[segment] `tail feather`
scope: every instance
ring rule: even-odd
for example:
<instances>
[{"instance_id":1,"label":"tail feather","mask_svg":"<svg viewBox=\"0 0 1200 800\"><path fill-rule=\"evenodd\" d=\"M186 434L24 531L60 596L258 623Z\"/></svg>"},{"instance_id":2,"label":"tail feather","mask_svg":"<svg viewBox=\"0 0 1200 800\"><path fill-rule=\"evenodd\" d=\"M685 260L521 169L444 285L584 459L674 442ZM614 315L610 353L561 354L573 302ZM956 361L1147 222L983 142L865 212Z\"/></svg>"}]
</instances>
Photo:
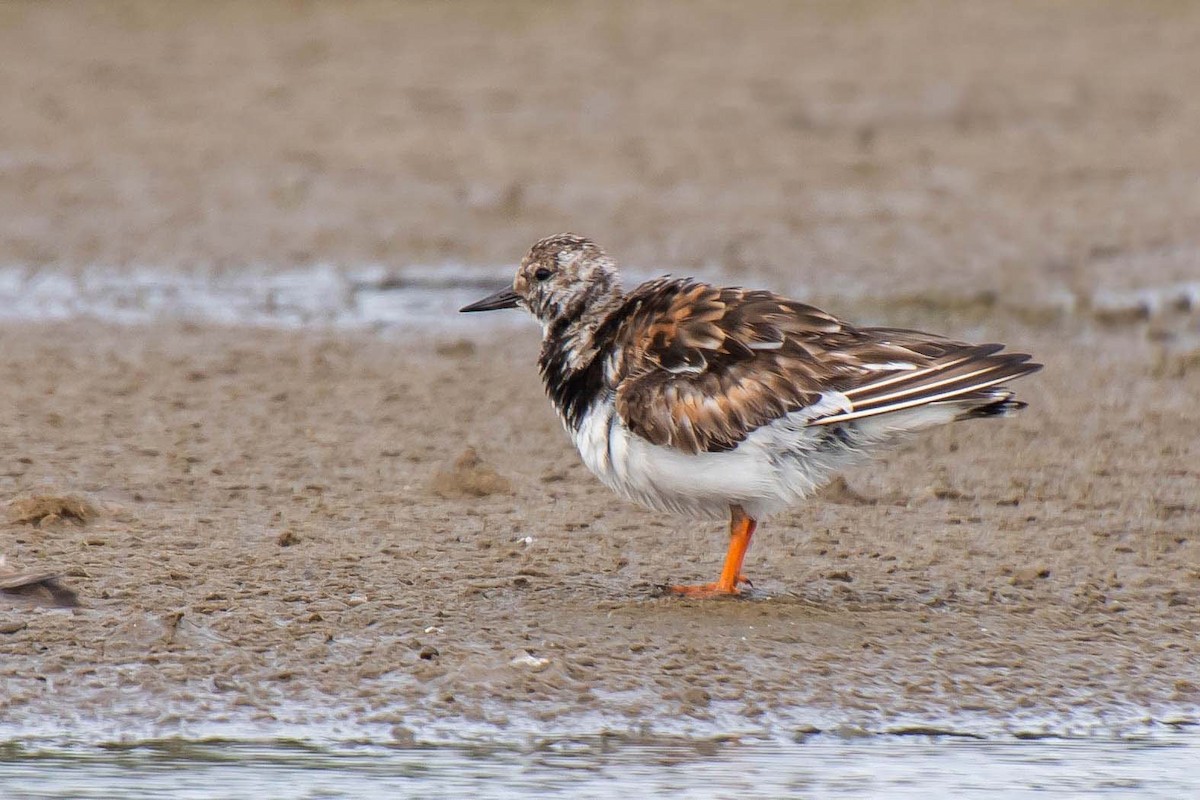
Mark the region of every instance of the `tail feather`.
<instances>
[{"instance_id":1,"label":"tail feather","mask_svg":"<svg viewBox=\"0 0 1200 800\"><path fill-rule=\"evenodd\" d=\"M1013 394L999 384L1024 376L1041 369L1042 365L1030 361L1030 356L1022 353L997 353L995 345L981 345L967 348L941 361L902 375L893 375L845 390L844 393L852 408L811 421L809 425L826 425L901 411L927 405L950 404L965 408L957 419L1004 415L1018 410L1026 404L1011 399Z\"/></svg>"},{"instance_id":2,"label":"tail feather","mask_svg":"<svg viewBox=\"0 0 1200 800\"><path fill-rule=\"evenodd\" d=\"M963 420L981 418L1009 416L1018 412L1026 407L1027 403L1012 399L1011 393L1005 392L1005 397L981 405L966 407L956 419Z\"/></svg>"}]
</instances>

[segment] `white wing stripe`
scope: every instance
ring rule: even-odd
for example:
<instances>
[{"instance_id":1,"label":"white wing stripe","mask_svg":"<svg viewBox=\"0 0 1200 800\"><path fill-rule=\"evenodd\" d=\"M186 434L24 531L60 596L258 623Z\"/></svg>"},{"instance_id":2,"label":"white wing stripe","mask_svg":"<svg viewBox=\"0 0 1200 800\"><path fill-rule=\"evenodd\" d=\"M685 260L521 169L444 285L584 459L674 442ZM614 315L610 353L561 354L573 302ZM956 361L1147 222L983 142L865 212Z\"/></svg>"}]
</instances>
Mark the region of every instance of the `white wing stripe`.
<instances>
[{"instance_id":1,"label":"white wing stripe","mask_svg":"<svg viewBox=\"0 0 1200 800\"><path fill-rule=\"evenodd\" d=\"M915 386L909 387L876 397L870 397L867 404L874 406L879 403L895 400L918 393L925 394L948 384L968 381L974 377L986 374L1006 365L1003 364L985 364L980 368L967 373L948 376L932 382L922 382Z\"/></svg>"},{"instance_id":2,"label":"white wing stripe","mask_svg":"<svg viewBox=\"0 0 1200 800\"><path fill-rule=\"evenodd\" d=\"M967 354L958 358L939 363L929 367L913 371L902 371L895 375L876 381L846 390L845 393L850 396L880 389L899 382L914 381L923 375L932 374L946 370L966 362L973 358L976 354Z\"/></svg>"},{"instance_id":3,"label":"white wing stripe","mask_svg":"<svg viewBox=\"0 0 1200 800\"><path fill-rule=\"evenodd\" d=\"M812 420L808 425L824 425L892 412L949 399L969 393L985 389L1016 377L1011 373L1007 372L987 381L947 391L937 395L929 396L923 396L886 406L880 407L874 407L861 411L855 411Z\"/></svg>"}]
</instances>

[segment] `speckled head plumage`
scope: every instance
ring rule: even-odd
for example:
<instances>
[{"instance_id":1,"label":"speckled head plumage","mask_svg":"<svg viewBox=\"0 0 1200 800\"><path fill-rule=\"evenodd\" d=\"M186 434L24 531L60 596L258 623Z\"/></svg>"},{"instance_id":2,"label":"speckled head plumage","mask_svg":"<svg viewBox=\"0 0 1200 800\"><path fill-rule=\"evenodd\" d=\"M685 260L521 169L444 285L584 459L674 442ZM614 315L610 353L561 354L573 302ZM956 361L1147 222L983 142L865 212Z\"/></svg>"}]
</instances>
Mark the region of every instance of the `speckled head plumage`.
<instances>
[{"instance_id":1,"label":"speckled head plumage","mask_svg":"<svg viewBox=\"0 0 1200 800\"><path fill-rule=\"evenodd\" d=\"M556 324L579 319L588 308L620 294L620 280L614 262L592 240L569 233L563 233L543 239L534 244L522 261L514 280L513 289L520 299L519 303L528 310L548 329Z\"/></svg>"},{"instance_id":2,"label":"speckled head plumage","mask_svg":"<svg viewBox=\"0 0 1200 800\"><path fill-rule=\"evenodd\" d=\"M599 246L589 239L570 233L562 233L542 239L533 245L521 262L511 287L461 309L465 311L479 311L523 307L542 323L544 330L560 329L584 316L588 310L605 304L621 294L620 277L614 263Z\"/></svg>"}]
</instances>

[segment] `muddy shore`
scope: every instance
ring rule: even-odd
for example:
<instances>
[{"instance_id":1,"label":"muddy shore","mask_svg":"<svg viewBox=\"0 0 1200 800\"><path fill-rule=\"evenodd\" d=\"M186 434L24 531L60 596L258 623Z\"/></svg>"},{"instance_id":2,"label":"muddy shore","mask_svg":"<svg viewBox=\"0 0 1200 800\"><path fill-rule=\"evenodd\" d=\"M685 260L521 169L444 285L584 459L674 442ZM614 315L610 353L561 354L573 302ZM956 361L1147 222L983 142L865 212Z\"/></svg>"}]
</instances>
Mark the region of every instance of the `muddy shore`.
<instances>
[{"instance_id":1,"label":"muddy shore","mask_svg":"<svg viewBox=\"0 0 1200 800\"><path fill-rule=\"evenodd\" d=\"M81 492L97 509L97 519L10 522L1 528L10 560L60 570L86 604L82 611L6 611L22 627L5 635L3 715L8 724L71 717L186 731L215 720L296 720L426 726L433 720L547 725L593 714L607 726L670 729L680 720L753 729L835 722L872 729L918 724L991 732L1116 730L1146 719L1188 719L1200 703L1195 621L1200 598L1196 449L1198 371L1157 376L1124 335L1023 330L1018 339L1046 361L1046 373L1021 387L1033 408L1013 421L959 425L848 475L848 488L765 524L747 563L757 594L747 601L692 602L656 597L655 584L708 579L718 569L724 534L719 526L668 518L618 503L583 469L541 394L532 364L535 332L511 345L191 328L116 328L81 324L5 328L0 489L6 497ZM478 464L460 462L466 446L477 448Z\"/></svg>"},{"instance_id":2,"label":"muddy shore","mask_svg":"<svg viewBox=\"0 0 1200 800\"><path fill-rule=\"evenodd\" d=\"M15 568L60 573L83 607L56 611L0 600L0 730L114 738L256 729L426 741L517 730L663 732L944 729L984 734L1117 733L1200 719L1200 297L1188 294L1200 275L1200 98L1179 76L1200 72L1197 8L1183 3L1035 5L767 5L758 17L724 7L465 5L167 4L0 4L0 262L30 275L78 276L91 267L185 273L454 264L459 270L515 262L534 238L574 228L641 270L701 271L810 297L848 318L1012 343L1047 365L1018 389L1031 408L1015 419L956 425L846 475L846 485L764 525L746 564L757 591L748 601L701 603L656 596L656 584L712 579L724 548L722 529L642 511L613 498L580 464L536 382L536 327L479 331L262 329L168 320L126 327L86 318L0 322L0 551ZM84 501L88 514L29 515L19 500Z\"/></svg>"}]
</instances>

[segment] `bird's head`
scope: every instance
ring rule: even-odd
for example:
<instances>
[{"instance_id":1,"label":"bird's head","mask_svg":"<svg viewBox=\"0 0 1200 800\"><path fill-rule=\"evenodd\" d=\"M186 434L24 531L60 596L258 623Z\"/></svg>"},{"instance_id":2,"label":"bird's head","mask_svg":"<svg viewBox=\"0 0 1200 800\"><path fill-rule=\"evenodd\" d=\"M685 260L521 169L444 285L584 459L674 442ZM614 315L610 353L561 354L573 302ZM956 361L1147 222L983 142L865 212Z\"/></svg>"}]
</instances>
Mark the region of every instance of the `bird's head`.
<instances>
[{"instance_id":1,"label":"bird's head","mask_svg":"<svg viewBox=\"0 0 1200 800\"><path fill-rule=\"evenodd\" d=\"M520 264L511 286L462 308L463 312L483 311L522 307L532 313L548 330L556 322L578 319L592 306L620 293L619 275L612 260L591 240L569 233L564 233L542 239L533 245Z\"/></svg>"}]
</instances>

